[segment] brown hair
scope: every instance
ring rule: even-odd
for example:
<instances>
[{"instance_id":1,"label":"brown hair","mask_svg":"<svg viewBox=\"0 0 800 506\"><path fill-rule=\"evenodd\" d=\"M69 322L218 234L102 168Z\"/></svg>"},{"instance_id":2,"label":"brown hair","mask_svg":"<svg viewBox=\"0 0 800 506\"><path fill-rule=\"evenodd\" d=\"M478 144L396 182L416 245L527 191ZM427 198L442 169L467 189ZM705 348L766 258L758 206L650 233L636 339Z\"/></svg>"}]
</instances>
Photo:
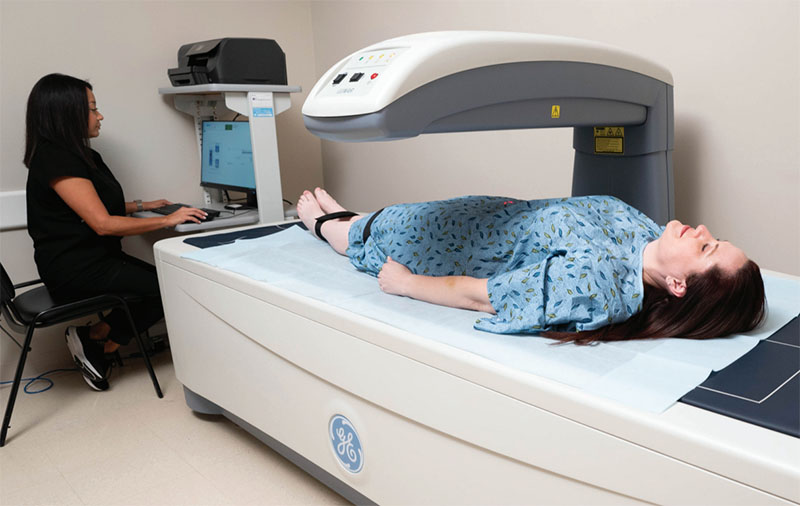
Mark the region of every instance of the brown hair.
<instances>
[{"instance_id":1,"label":"brown hair","mask_svg":"<svg viewBox=\"0 0 800 506\"><path fill-rule=\"evenodd\" d=\"M663 289L647 284L641 310L624 322L582 332L567 332L547 331L540 335L566 343L572 342L581 346L600 341L615 341L667 337L679 337L693 339L706 339L726 336L732 333L746 332L754 328L764 319L766 311L765 290L759 267L754 261L748 260L746 264L731 276L715 267L704 273L690 276L687 280L687 293L682 297L675 297Z\"/></svg>"}]
</instances>

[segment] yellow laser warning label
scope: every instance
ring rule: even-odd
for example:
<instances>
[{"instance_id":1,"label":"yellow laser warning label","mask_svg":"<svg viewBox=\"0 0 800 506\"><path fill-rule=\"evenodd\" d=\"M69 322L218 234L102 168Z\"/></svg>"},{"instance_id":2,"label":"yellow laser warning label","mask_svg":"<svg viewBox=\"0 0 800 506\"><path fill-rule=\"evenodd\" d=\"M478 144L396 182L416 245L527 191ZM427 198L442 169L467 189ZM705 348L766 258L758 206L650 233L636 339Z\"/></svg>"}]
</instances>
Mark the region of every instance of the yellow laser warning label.
<instances>
[{"instance_id":1,"label":"yellow laser warning label","mask_svg":"<svg viewBox=\"0 0 800 506\"><path fill-rule=\"evenodd\" d=\"M553 119L560 118L560 105L552 105L551 110L551 118Z\"/></svg>"},{"instance_id":2,"label":"yellow laser warning label","mask_svg":"<svg viewBox=\"0 0 800 506\"><path fill-rule=\"evenodd\" d=\"M594 127L594 135L595 147L594 151L596 154L601 153L620 154L624 154L624 127Z\"/></svg>"}]
</instances>

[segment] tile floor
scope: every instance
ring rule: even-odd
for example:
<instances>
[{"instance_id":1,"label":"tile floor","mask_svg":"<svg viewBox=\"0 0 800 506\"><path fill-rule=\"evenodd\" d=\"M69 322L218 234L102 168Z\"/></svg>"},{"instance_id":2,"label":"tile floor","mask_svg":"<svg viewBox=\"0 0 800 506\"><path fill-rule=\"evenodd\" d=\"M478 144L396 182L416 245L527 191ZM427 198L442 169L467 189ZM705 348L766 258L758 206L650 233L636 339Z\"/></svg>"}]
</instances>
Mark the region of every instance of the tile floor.
<instances>
[{"instance_id":1,"label":"tile floor","mask_svg":"<svg viewBox=\"0 0 800 506\"><path fill-rule=\"evenodd\" d=\"M57 373L51 376L56 385L41 394L18 396L6 446L0 449L0 502L3 506L43 504L50 505L259 505L292 504L349 504L344 500L227 419L194 414L184 403L182 387L176 379L168 351L152 358L164 395L158 400L141 359L129 359L113 373L110 390L100 393L89 390L78 372ZM9 394L9 386L0 388L0 400L3 411Z\"/></svg>"}]
</instances>

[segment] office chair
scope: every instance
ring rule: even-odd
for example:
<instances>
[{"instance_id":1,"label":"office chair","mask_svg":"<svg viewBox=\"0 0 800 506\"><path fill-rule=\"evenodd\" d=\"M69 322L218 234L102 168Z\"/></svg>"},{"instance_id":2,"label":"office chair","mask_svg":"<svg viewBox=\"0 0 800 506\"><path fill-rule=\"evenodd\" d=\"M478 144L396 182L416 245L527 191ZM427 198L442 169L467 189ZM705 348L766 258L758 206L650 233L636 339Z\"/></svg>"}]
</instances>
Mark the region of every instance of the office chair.
<instances>
[{"instance_id":1,"label":"office chair","mask_svg":"<svg viewBox=\"0 0 800 506\"><path fill-rule=\"evenodd\" d=\"M16 296L16 289L42 283L39 279L14 285L1 263L2 275L0 290L0 313L12 329L26 336L24 341L6 409L0 434L0 447L4 446L14 405L20 384L27 356L35 329L47 327L94 314L117 307L124 309L158 397L163 399L163 395L145 348L131 316L127 301L135 301L137 297L125 295L106 294L60 305L53 302L49 293L44 285L35 288Z\"/></svg>"}]
</instances>

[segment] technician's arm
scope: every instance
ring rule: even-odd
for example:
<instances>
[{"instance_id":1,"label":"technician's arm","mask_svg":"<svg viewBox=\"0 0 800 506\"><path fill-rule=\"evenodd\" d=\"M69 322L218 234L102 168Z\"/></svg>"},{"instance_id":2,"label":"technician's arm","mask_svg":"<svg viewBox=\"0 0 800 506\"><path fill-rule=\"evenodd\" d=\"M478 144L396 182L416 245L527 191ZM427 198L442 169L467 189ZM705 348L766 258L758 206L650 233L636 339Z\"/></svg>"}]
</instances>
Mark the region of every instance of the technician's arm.
<instances>
[{"instance_id":1,"label":"technician's arm","mask_svg":"<svg viewBox=\"0 0 800 506\"><path fill-rule=\"evenodd\" d=\"M144 211L148 211L154 209L171 204L170 200L163 199L153 201L146 201L142 202L142 207ZM135 202L125 202L126 209L125 214L128 215L132 214L138 211L138 207Z\"/></svg>"},{"instance_id":2,"label":"technician's arm","mask_svg":"<svg viewBox=\"0 0 800 506\"><path fill-rule=\"evenodd\" d=\"M384 292L391 294L407 296L419 300L445 306L472 310L495 314L495 311L490 302L487 287L487 279L481 279L468 276L446 276L438 277L414 274L406 267L388 257L378 276L379 285Z\"/></svg>"},{"instance_id":3,"label":"technician's arm","mask_svg":"<svg viewBox=\"0 0 800 506\"><path fill-rule=\"evenodd\" d=\"M78 214L98 235L104 236L108 235L123 236L139 234L181 224L188 220L199 223L206 213L196 208L182 208L170 215L151 218L137 218L109 215L90 180L77 177L64 177L55 179L51 182L51 186L70 208Z\"/></svg>"}]
</instances>

